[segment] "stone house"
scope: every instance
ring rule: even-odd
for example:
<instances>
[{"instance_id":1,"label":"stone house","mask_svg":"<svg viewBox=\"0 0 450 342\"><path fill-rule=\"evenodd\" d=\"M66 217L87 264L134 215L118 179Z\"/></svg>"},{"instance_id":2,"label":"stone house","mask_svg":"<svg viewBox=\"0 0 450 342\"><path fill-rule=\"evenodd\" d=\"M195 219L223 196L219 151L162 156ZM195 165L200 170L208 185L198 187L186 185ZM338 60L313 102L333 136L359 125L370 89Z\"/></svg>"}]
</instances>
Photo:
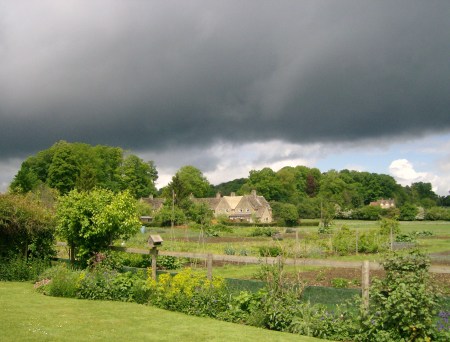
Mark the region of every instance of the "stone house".
<instances>
[{"instance_id":1,"label":"stone house","mask_svg":"<svg viewBox=\"0 0 450 342\"><path fill-rule=\"evenodd\" d=\"M208 198L197 198L191 197L191 200L195 203L205 203L213 213L214 217L225 215L231 220L240 221L268 223L272 222L272 210L269 203L265 199L263 196L258 196L254 189L250 195L236 196L234 192L229 196L221 196L219 192L216 197ZM164 203L164 199L160 198L155 198L151 197L141 199L143 202L149 204L152 208L153 212L156 212L161 209Z\"/></svg>"},{"instance_id":2,"label":"stone house","mask_svg":"<svg viewBox=\"0 0 450 342\"><path fill-rule=\"evenodd\" d=\"M229 196L221 196L219 192L214 199L209 199L205 198L201 199L192 198L194 202L200 202L207 203L212 211L215 217L222 215L226 216L231 220L252 222L272 222L272 210L269 203L265 199L263 196L258 196L254 189L250 195L236 196L234 192Z\"/></svg>"},{"instance_id":3,"label":"stone house","mask_svg":"<svg viewBox=\"0 0 450 342\"><path fill-rule=\"evenodd\" d=\"M384 209L394 208L396 207L394 199L381 199L379 200L374 202L370 202L370 206L379 206Z\"/></svg>"}]
</instances>

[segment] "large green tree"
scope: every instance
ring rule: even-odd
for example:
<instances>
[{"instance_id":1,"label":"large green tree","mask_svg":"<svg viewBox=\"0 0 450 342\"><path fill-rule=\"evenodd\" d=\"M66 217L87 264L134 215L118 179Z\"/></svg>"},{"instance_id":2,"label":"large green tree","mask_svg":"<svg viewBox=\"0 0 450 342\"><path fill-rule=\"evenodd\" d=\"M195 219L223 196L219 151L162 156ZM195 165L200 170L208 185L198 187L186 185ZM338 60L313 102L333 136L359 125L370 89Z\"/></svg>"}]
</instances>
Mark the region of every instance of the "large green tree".
<instances>
[{"instance_id":1,"label":"large green tree","mask_svg":"<svg viewBox=\"0 0 450 342\"><path fill-rule=\"evenodd\" d=\"M43 183L57 190L64 195L73 189L84 190L90 190L96 187L109 189L115 192L128 189L136 198L147 196L156 192L154 183L158 176L156 169L153 162L145 162L133 154L124 155L124 151L120 148L100 145L94 146L82 143L70 143L60 140L47 150L41 151L25 160L10 186L11 191L17 193L24 193L32 191Z\"/></svg>"},{"instance_id":2,"label":"large green tree","mask_svg":"<svg viewBox=\"0 0 450 342\"><path fill-rule=\"evenodd\" d=\"M94 253L104 251L115 239L127 239L138 231L141 225L137 213L137 202L129 192L121 192L116 194L109 190L103 189L94 189L93 191L87 192L81 192L77 190L73 190L60 199L57 210L57 230L61 237L66 240L72 251L71 256L73 260L75 255L83 262L86 262Z\"/></svg>"},{"instance_id":3,"label":"large green tree","mask_svg":"<svg viewBox=\"0 0 450 342\"><path fill-rule=\"evenodd\" d=\"M157 193L154 181L158 178L158 174L154 165L153 162L146 162L134 155L129 155L124 160L121 169L121 173L122 189L124 190L128 189L132 193L135 198L146 197L151 194L153 195Z\"/></svg>"},{"instance_id":4,"label":"large green tree","mask_svg":"<svg viewBox=\"0 0 450 342\"><path fill-rule=\"evenodd\" d=\"M174 196L176 205L183 207L185 206L184 202L189 199L191 195L197 198L202 198L212 196L214 191L211 185L207 179L199 169L193 166L188 165L180 168L172 178L171 182L163 189L163 194L165 197L170 199Z\"/></svg>"}]
</instances>

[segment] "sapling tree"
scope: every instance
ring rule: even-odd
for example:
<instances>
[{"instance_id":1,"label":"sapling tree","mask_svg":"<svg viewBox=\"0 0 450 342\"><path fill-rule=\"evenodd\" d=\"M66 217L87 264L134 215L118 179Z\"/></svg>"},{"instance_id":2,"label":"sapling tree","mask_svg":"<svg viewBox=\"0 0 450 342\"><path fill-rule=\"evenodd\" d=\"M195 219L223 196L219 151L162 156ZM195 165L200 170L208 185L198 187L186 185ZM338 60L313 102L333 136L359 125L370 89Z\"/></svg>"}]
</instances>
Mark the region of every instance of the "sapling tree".
<instances>
[{"instance_id":1,"label":"sapling tree","mask_svg":"<svg viewBox=\"0 0 450 342\"><path fill-rule=\"evenodd\" d=\"M75 254L80 261L85 262L95 253L106 250L111 243L117 239L127 239L131 236L136 233L141 225L138 218L136 201L129 192L124 192L116 194L109 190L103 189L95 189L89 192L81 192L77 190L73 190L60 199L57 210L57 229L60 236L66 240L72 251L71 256L73 262Z\"/></svg>"}]
</instances>

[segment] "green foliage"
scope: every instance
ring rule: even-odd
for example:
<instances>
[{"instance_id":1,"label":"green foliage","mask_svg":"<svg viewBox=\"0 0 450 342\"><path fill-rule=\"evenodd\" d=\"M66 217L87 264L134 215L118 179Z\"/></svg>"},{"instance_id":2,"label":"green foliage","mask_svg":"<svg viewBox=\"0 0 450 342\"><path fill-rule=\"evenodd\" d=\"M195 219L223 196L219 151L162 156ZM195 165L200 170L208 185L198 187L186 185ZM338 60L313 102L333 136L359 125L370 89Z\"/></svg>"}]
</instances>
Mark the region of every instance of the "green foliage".
<instances>
[{"instance_id":1,"label":"green foliage","mask_svg":"<svg viewBox=\"0 0 450 342\"><path fill-rule=\"evenodd\" d=\"M82 262L86 262L94 253L106 250L110 243L116 239L127 239L131 236L136 233L141 225L137 216L136 202L134 198L127 192L115 194L111 191L104 189L95 189L90 192L80 192L75 189L60 199L57 211L57 226L58 232L62 238L66 240L69 246L77 248L77 256Z\"/></svg>"},{"instance_id":2,"label":"green foliage","mask_svg":"<svg viewBox=\"0 0 450 342\"><path fill-rule=\"evenodd\" d=\"M395 235L399 233L400 233L400 225L398 221L392 219L382 218L380 221L380 234L383 235L388 235L392 234Z\"/></svg>"},{"instance_id":3,"label":"green foliage","mask_svg":"<svg viewBox=\"0 0 450 342\"><path fill-rule=\"evenodd\" d=\"M250 232L249 236L254 237L263 236L267 237L271 237L275 234L278 233L278 230L274 228L270 227L256 227Z\"/></svg>"},{"instance_id":4,"label":"green foliage","mask_svg":"<svg viewBox=\"0 0 450 342\"><path fill-rule=\"evenodd\" d=\"M42 258L40 259L52 257L55 253L54 248L54 238L55 224L53 215L49 210L34 199L31 195L26 196L7 194L0 194L0 257L6 257L12 255L20 254L25 257Z\"/></svg>"},{"instance_id":5,"label":"green foliage","mask_svg":"<svg viewBox=\"0 0 450 342\"><path fill-rule=\"evenodd\" d=\"M246 192L250 192L251 190L255 190L268 201L279 201L282 196L281 183L275 172L269 168L263 168L261 171L253 170L250 171L249 176L247 183L243 186L242 190Z\"/></svg>"},{"instance_id":6,"label":"green foliage","mask_svg":"<svg viewBox=\"0 0 450 342\"><path fill-rule=\"evenodd\" d=\"M43 260L35 258L26 260L23 256L13 255L7 258L0 258L0 281L25 281L36 280L39 274L45 270L50 265L48 260Z\"/></svg>"},{"instance_id":7,"label":"green foliage","mask_svg":"<svg viewBox=\"0 0 450 342\"><path fill-rule=\"evenodd\" d=\"M183 259L174 257L172 256L168 256L158 255L157 258L157 265L159 269L168 270L175 270L180 269L183 265ZM151 262L150 265L148 266L151 266Z\"/></svg>"},{"instance_id":8,"label":"green foliage","mask_svg":"<svg viewBox=\"0 0 450 342\"><path fill-rule=\"evenodd\" d=\"M148 299L149 294L145 284L144 273L134 273L128 272L124 273L120 273L115 270L112 270L101 264L99 264L95 267L83 272L79 275L77 294L78 298L97 300L112 300L130 302L145 303Z\"/></svg>"},{"instance_id":9,"label":"green foliage","mask_svg":"<svg viewBox=\"0 0 450 342\"><path fill-rule=\"evenodd\" d=\"M274 219L279 222L277 224L285 225L289 227L296 226L298 222L299 218L298 211L295 205L286 203L277 202L273 202L271 205Z\"/></svg>"},{"instance_id":10,"label":"green foliage","mask_svg":"<svg viewBox=\"0 0 450 342\"><path fill-rule=\"evenodd\" d=\"M189 196L193 196L197 198L204 198L213 195L212 186L200 170L192 166L182 166L172 178L171 182L166 187L162 189L163 196L168 199L175 195L174 199L176 205L182 208L190 204Z\"/></svg>"},{"instance_id":11,"label":"green foliage","mask_svg":"<svg viewBox=\"0 0 450 342\"><path fill-rule=\"evenodd\" d=\"M210 223L212 218L213 218L213 213L212 211L206 203L201 202L199 203L192 203L190 204L188 209L187 210L187 218L196 223L203 225L208 224Z\"/></svg>"},{"instance_id":12,"label":"green foliage","mask_svg":"<svg viewBox=\"0 0 450 342\"><path fill-rule=\"evenodd\" d=\"M165 204L156 214L154 220L157 225L163 227L171 226L173 219L174 225L180 225L186 223L186 216L183 210L176 206L172 208L172 205Z\"/></svg>"},{"instance_id":13,"label":"green foliage","mask_svg":"<svg viewBox=\"0 0 450 342\"><path fill-rule=\"evenodd\" d=\"M341 278L333 278L332 280L331 278L331 283L332 287L337 288L348 288L350 284L350 283L347 279Z\"/></svg>"},{"instance_id":14,"label":"green foliage","mask_svg":"<svg viewBox=\"0 0 450 342\"><path fill-rule=\"evenodd\" d=\"M259 256L264 257L276 257L282 255L282 248L279 246L274 245L270 246L262 246L258 247L258 252Z\"/></svg>"},{"instance_id":15,"label":"green foliage","mask_svg":"<svg viewBox=\"0 0 450 342\"><path fill-rule=\"evenodd\" d=\"M387 276L381 280L374 280L370 293L370 308L362 322L362 333L357 340L370 341L415 341L440 340L439 333L434 325L433 321L438 312L439 300L437 291L430 286L428 271L430 264L426 256L418 251L414 250L406 254L393 253L387 256L383 264Z\"/></svg>"},{"instance_id":16,"label":"green foliage","mask_svg":"<svg viewBox=\"0 0 450 342\"><path fill-rule=\"evenodd\" d=\"M376 253L385 250L388 240L386 236L378 234L380 233L371 229L371 231L359 232L355 230L351 230L345 226L342 229L333 235L332 242L333 250L340 255L350 255L356 253Z\"/></svg>"},{"instance_id":17,"label":"green foliage","mask_svg":"<svg viewBox=\"0 0 450 342\"><path fill-rule=\"evenodd\" d=\"M216 317L222 312L226 310L228 299L224 279L215 277L211 281L207 279L205 275L193 272L190 268L186 268L174 276L167 274L160 275L156 281L149 277L147 281L147 286L151 293L149 301L152 304L165 309L182 312L193 315L200 316Z\"/></svg>"},{"instance_id":18,"label":"green foliage","mask_svg":"<svg viewBox=\"0 0 450 342\"><path fill-rule=\"evenodd\" d=\"M70 143L60 140L47 150L41 151L34 156L28 158L22 163L21 167L10 186L11 191L15 193L25 193L35 190L38 186L45 184L58 190L60 194L66 194L75 188L81 191L88 191L95 187L108 189L115 192L122 190L129 190L136 198L143 197L156 193L154 183L158 176L156 169L152 161L147 163L131 154L124 158L124 151L119 148L100 145L96 146L80 143Z\"/></svg>"},{"instance_id":19,"label":"green foliage","mask_svg":"<svg viewBox=\"0 0 450 342\"><path fill-rule=\"evenodd\" d=\"M400 220L409 221L411 221L415 220L419 212L419 209L414 205L410 203L405 203L400 209Z\"/></svg>"},{"instance_id":20,"label":"green foliage","mask_svg":"<svg viewBox=\"0 0 450 342\"><path fill-rule=\"evenodd\" d=\"M60 297L75 298L79 287L79 283L82 272L80 271L73 270L67 267L66 264L59 264L46 270L39 276L39 281L35 283L35 288L40 292L51 296Z\"/></svg>"},{"instance_id":21,"label":"green foliage","mask_svg":"<svg viewBox=\"0 0 450 342\"><path fill-rule=\"evenodd\" d=\"M378 220L382 215L383 217L383 209L379 206L374 206L369 205L362 207L357 210L353 211L352 218L356 219L365 220Z\"/></svg>"},{"instance_id":22,"label":"green foliage","mask_svg":"<svg viewBox=\"0 0 450 342\"><path fill-rule=\"evenodd\" d=\"M136 156L131 154L124 158L123 162L119 169L121 174L121 190L129 190L132 195L136 198L146 197L151 194L156 194L156 188L154 183L158 177L158 174L153 162L145 162Z\"/></svg>"},{"instance_id":23,"label":"green foliage","mask_svg":"<svg viewBox=\"0 0 450 342\"><path fill-rule=\"evenodd\" d=\"M432 207L428 209L427 208L425 215L425 219L434 221L435 220L441 220L450 221L450 210L449 208L439 207Z\"/></svg>"}]
</instances>

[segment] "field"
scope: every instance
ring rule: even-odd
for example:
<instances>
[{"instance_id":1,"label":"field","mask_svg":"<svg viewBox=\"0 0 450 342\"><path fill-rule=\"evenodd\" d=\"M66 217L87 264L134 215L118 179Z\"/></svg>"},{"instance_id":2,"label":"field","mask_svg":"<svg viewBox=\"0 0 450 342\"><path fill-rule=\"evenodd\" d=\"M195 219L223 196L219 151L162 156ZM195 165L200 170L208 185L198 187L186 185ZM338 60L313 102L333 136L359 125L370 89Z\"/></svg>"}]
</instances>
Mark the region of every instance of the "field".
<instances>
[{"instance_id":1,"label":"field","mask_svg":"<svg viewBox=\"0 0 450 342\"><path fill-rule=\"evenodd\" d=\"M267 236L253 236L256 227L235 227L230 231L217 231L218 236L208 236L207 232L203 232L198 229L193 229L187 226L173 228L167 227L151 227L146 229L146 234L139 233L126 243L127 247L147 248L147 239L150 234L159 234L164 240L162 250L222 254L233 253L237 255L258 255L258 249L262 246L277 246L289 252L300 254L304 257L333 257L333 255L325 255L321 246L328 244L332 235L317 235L317 226L292 228L272 228L281 235L282 240L275 240ZM436 221L414 221L412 222L400 222L401 233L407 233L427 231L431 232L433 236L419 238L417 242L420 248L430 254L443 254L450 253L450 222ZM331 228L335 234L345 226L360 233L379 229L379 221L336 220ZM366 255L352 255L337 258L344 260L360 260L367 259ZM369 255L371 259L377 260L379 255Z\"/></svg>"},{"instance_id":2,"label":"field","mask_svg":"<svg viewBox=\"0 0 450 342\"><path fill-rule=\"evenodd\" d=\"M1 341L119 341L227 341L231 340L242 341L322 341L319 339L266 330L204 318L195 317L142 305L130 303L84 300L48 297L34 291L32 283L10 283L0 282L0 320L1 324L0 337Z\"/></svg>"},{"instance_id":3,"label":"field","mask_svg":"<svg viewBox=\"0 0 450 342\"><path fill-rule=\"evenodd\" d=\"M378 261L382 260L383 253L364 254L351 251L346 255L340 255L326 251L331 243L333 233L337 233L345 226L352 230L356 230L360 234L370 231L375 231L379 229L379 221L337 220L332 225L332 234L318 235L318 226L291 228L273 228L281 236L282 240L275 240L269 236L252 236L257 228L253 227L235 227L230 231L221 231L216 233L220 236L206 236L205 232L187 227L164 228L160 227L151 227L144 233L139 233L127 242L125 246L140 248L147 248L147 242L149 234L159 234L164 240L162 250L189 252L259 256L260 247L277 247L290 257L325 258L334 260L355 261L369 260ZM418 248L430 255L433 264L450 265L450 222L438 221L414 221L412 222L400 222L400 234L429 231L430 236L418 236L416 243ZM300 274L300 278L309 285L320 286L335 286L336 280L347 279L346 287L360 288L361 272L357 269L335 269L320 267L298 267L290 266L286 269L293 274ZM213 274L228 278L243 279L255 279L255 275L259 269L259 265L246 265L221 262L214 264ZM432 276L441 289L450 295L450 274L437 274ZM379 277L383 275L382 271L371 271L371 277ZM198 262L190 265L196 267L205 267L204 262Z\"/></svg>"},{"instance_id":4,"label":"field","mask_svg":"<svg viewBox=\"0 0 450 342\"><path fill-rule=\"evenodd\" d=\"M259 256L259 249L263 247L271 247L278 248L289 257L301 257L351 261L381 261L383 253L364 254L351 251L344 256L329 252L333 233L337 233L345 226L352 230L356 230L359 234L380 229L378 221L336 220L332 226L332 234L317 234L318 226L312 226L293 228L272 228L281 235L282 240L275 240L269 236L252 236L257 228L253 227L235 227L230 231L222 231L214 232L219 236L207 236L206 232L185 226L181 227L148 227L145 233L140 232L124 243L126 247L148 248L147 241L150 234L160 234L164 241L160 250L187 252ZM429 254L434 264L450 265L450 222L438 221L415 221L411 222L400 222L400 233L431 232L431 236L417 237L417 247ZM335 286L336 281L343 279L347 280L345 286L351 288L360 288L361 271L357 269L335 269L320 267L308 267L290 266L286 269L293 274L299 274L299 278L309 285L330 287ZM242 279L255 279L255 275L259 269L259 265L246 265L227 262L218 262L214 264L213 274L227 278ZM439 286L445 293L450 294L450 274L435 274L434 278ZM205 267L205 262L191 259L190 266L201 268ZM371 277L383 276L381 271L371 271ZM122 245L123 241L116 241L116 245ZM61 256L65 256L64 250Z\"/></svg>"}]
</instances>

